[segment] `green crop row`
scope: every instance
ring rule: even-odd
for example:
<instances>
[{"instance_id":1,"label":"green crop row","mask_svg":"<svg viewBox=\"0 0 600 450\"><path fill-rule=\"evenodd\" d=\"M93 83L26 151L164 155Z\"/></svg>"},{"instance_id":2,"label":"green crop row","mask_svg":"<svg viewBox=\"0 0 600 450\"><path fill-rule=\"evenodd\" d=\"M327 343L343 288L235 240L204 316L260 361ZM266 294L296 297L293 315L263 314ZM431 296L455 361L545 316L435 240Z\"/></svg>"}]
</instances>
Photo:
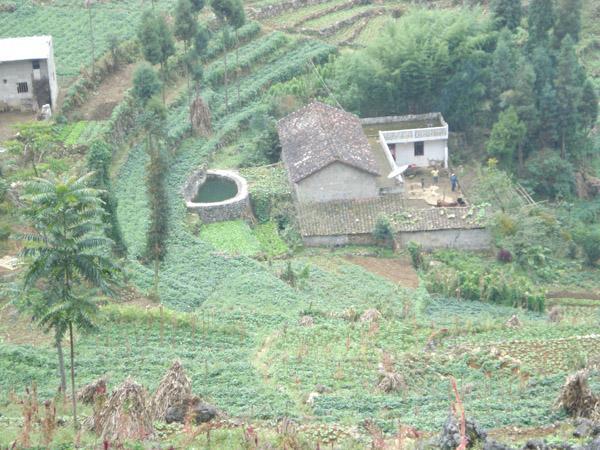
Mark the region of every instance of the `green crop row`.
<instances>
[{"instance_id":1,"label":"green crop row","mask_svg":"<svg viewBox=\"0 0 600 450\"><path fill-rule=\"evenodd\" d=\"M59 76L74 76L78 74L81 67L91 65L91 46L88 11L84 6L84 2L52 2L48 4L28 0L21 2L16 2L17 8L15 12L0 12L0 37L10 37L40 35L52 35L54 42L54 49L56 60L56 71ZM95 54L99 56L108 50L109 37L113 35L121 41L135 36L137 24L144 10L137 0L123 0L118 2L94 2L92 8ZM158 9L169 9L175 4L175 0L155 0Z\"/></svg>"},{"instance_id":2,"label":"green crop row","mask_svg":"<svg viewBox=\"0 0 600 450\"><path fill-rule=\"evenodd\" d=\"M227 65L230 78L235 71L245 71L257 62L269 57L272 53L286 44L289 40L286 35L280 32L273 32L265 37L255 40L244 46L238 48L239 58L237 62L232 53ZM205 76L205 80L212 85L223 83L224 73L224 66L222 61L216 61L207 67Z\"/></svg>"}]
</instances>

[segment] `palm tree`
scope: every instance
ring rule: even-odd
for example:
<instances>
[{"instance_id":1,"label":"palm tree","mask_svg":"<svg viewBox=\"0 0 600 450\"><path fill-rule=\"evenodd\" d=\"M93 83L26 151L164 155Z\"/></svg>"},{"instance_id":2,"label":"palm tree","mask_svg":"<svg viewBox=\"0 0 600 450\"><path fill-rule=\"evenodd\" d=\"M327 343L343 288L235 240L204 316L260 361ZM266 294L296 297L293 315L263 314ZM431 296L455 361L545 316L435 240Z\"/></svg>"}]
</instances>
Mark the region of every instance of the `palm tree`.
<instances>
[{"instance_id":1,"label":"palm tree","mask_svg":"<svg viewBox=\"0 0 600 450\"><path fill-rule=\"evenodd\" d=\"M119 268L109 260L111 241L103 236L102 208L101 191L88 187L87 182L92 173L79 178L67 176L61 179L34 179L27 184L25 199L28 204L27 213L35 232L23 235L22 239L26 244L22 255L29 260L23 287L25 292L43 281L46 294L39 318L40 325L46 329L55 331L58 341L68 332L70 347L70 365L72 406L74 429L78 426L75 388L74 351L74 327L80 331L89 331L95 327L94 323L98 308L88 289L95 288L105 294L112 295Z\"/></svg>"}]
</instances>

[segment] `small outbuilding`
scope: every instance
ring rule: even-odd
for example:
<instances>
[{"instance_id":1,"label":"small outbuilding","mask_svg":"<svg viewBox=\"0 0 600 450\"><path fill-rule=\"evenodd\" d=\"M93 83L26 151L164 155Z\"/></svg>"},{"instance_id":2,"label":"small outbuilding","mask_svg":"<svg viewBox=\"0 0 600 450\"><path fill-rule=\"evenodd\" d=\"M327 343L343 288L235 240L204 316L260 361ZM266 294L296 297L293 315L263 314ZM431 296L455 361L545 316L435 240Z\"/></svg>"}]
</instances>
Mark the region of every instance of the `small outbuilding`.
<instances>
[{"instance_id":1,"label":"small outbuilding","mask_svg":"<svg viewBox=\"0 0 600 450\"><path fill-rule=\"evenodd\" d=\"M33 36L16 38L0 39L0 110L36 111L47 103L55 110L58 96L58 88L53 51L53 42L51 36Z\"/></svg>"},{"instance_id":2,"label":"small outbuilding","mask_svg":"<svg viewBox=\"0 0 600 450\"><path fill-rule=\"evenodd\" d=\"M315 101L280 120L277 126L282 149L282 159L285 165L298 202L325 202L335 200L342 200L376 198L380 192L376 181L380 173L369 142L363 131L360 119L355 115L334 107Z\"/></svg>"}]
</instances>

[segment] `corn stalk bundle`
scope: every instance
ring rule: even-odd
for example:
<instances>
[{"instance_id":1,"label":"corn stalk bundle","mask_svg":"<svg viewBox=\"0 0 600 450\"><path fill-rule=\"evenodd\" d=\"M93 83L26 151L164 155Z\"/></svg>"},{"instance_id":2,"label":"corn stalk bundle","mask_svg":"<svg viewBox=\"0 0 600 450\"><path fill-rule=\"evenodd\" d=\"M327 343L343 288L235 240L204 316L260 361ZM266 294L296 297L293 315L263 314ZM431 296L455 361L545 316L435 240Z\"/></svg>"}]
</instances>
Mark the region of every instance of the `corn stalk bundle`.
<instances>
[{"instance_id":1,"label":"corn stalk bundle","mask_svg":"<svg viewBox=\"0 0 600 450\"><path fill-rule=\"evenodd\" d=\"M578 417L590 418L596 420L600 420L600 396L595 395L591 390L588 383L589 372L587 369L583 369L568 377L565 384L562 389L560 396L557 401L559 407L564 408L571 416Z\"/></svg>"},{"instance_id":2,"label":"corn stalk bundle","mask_svg":"<svg viewBox=\"0 0 600 450\"><path fill-rule=\"evenodd\" d=\"M210 134L212 128L211 123L211 114L209 109L203 101L201 96L197 96L192 102L190 106L190 119L193 131L195 135L206 136Z\"/></svg>"},{"instance_id":3,"label":"corn stalk bundle","mask_svg":"<svg viewBox=\"0 0 600 450\"><path fill-rule=\"evenodd\" d=\"M376 309L367 309L362 315L360 318L361 323L362 322L369 322L378 321L381 317L381 313Z\"/></svg>"},{"instance_id":4,"label":"corn stalk bundle","mask_svg":"<svg viewBox=\"0 0 600 450\"><path fill-rule=\"evenodd\" d=\"M85 404L93 404L95 399L98 395L102 395L106 394L107 390L107 381L106 377L102 377L84 386L78 393L77 397L79 401Z\"/></svg>"},{"instance_id":5,"label":"corn stalk bundle","mask_svg":"<svg viewBox=\"0 0 600 450\"><path fill-rule=\"evenodd\" d=\"M383 392L387 393L399 391L400 389L407 390L407 385L402 375L396 371L393 358L388 352L383 352L382 359L378 367L379 377L377 388Z\"/></svg>"},{"instance_id":6,"label":"corn stalk bundle","mask_svg":"<svg viewBox=\"0 0 600 450\"><path fill-rule=\"evenodd\" d=\"M111 442L123 442L127 440L141 440L153 437L152 419L148 406L147 393L143 387L128 377L111 395L109 399L95 417L96 431L103 440Z\"/></svg>"},{"instance_id":7,"label":"corn stalk bundle","mask_svg":"<svg viewBox=\"0 0 600 450\"><path fill-rule=\"evenodd\" d=\"M175 360L171 367L166 373L162 379L151 401L151 412L153 419L161 421L165 420L165 415L168 407L183 403L188 399L192 397L191 382L189 378L186 374L179 360Z\"/></svg>"}]
</instances>

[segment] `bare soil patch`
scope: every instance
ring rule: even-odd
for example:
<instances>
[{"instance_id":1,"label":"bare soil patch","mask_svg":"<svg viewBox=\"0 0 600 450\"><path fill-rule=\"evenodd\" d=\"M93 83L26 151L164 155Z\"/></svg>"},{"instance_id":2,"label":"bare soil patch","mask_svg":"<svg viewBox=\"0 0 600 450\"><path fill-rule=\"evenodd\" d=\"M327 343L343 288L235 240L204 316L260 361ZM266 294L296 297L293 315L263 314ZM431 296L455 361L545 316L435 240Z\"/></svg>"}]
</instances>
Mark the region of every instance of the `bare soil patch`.
<instances>
[{"instance_id":1,"label":"bare soil patch","mask_svg":"<svg viewBox=\"0 0 600 450\"><path fill-rule=\"evenodd\" d=\"M21 123L34 122L36 121L36 115L32 112L0 112L0 143L13 137L15 134L14 126Z\"/></svg>"},{"instance_id":2,"label":"bare soil patch","mask_svg":"<svg viewBox=\"0 0 600 450\"><path fill-rule=\"evenodd\" d=\"M44 333L30 315L20 313L15 307L5 302L0 305L0 342L6 342L19 345L27 344L34 345L40 345L52 342L52 335Z\"/></svg>"},{"instance_id":3,"label":"bare soil patch","mask_svg":"<svg viewBox=\"0 0 600 450\"><path fill-rule=\"evenodd\" d=\"M76 110L83 120L105 120L109 118L113 110L122 100L127 89L131 88L133 75L136 64L130 64L124 66L119 70L106 77L97 89L92 93L84 104Z\"/></svg>"},{"instance_id":4,"label":"bare soil patch","mask_svg":"<svg viewBox=\"0 0 600 450\"><path fill-rule=\"evenodd\" d=\"M352 263L359 265L367 270L390 280L404 287L411 288L417 288L419 284L418 275L408 260L396 258L381 258L361 256L349 256L344 259Z\"/></svg>"},{"instance_id":5,"label":"bare soil patch","mask_svg":"<svg viewBox=\"0 0 600 450\"><path fill-rule=\"evenodd\" d=\"M583 292L577 291L560 290L556 291L551 291L546 294L546 298L559 298L557 299L564 298L579 299L596 300L600 300L600 293L596 292Z\"/></svg>"}]
</instances>

